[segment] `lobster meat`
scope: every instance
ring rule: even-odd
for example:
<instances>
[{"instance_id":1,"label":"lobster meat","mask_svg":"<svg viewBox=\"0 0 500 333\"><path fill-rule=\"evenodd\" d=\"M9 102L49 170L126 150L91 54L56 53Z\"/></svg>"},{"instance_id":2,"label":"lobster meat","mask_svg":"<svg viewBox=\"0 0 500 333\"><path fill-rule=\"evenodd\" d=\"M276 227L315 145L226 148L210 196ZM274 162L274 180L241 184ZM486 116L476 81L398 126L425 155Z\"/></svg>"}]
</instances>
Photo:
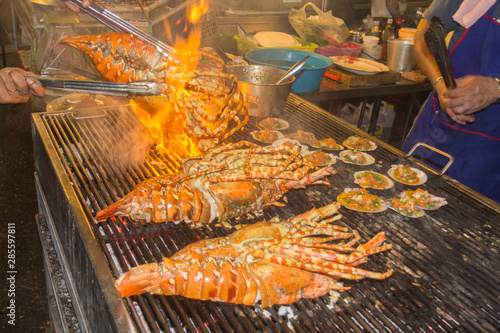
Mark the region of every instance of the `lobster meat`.
<instances>
[{"instance_id":1,"label":"lobster meat","mask_svg":"<svg viewBox=\"0 0 500 333\"><path fill-rule=\"evenodd\" d=\"M145 126L156 131L157 125L151 126L150 117L164 128L161 134L152 133L153 137L160 143L171 141L172 133L182 129L185 135L195 141L196 147L202 152L212 148L243 127L248 121L248 113L244 103L244 96L237 92L237 76L223 72L224 62L209 51L176 52L179 60L169 58L152 46L129 34L111 32L106 34L78 36L63 38L57 45L68 45L81 51L89 57L96 69L106 80L116 82L126 82L150 80L160 83L164 93L158 96L136 97L133 102L137 105L138 112Z\"/></svg>"},{"instance_id":2,"label":"lobster meat","mask_svg":"<svg viewBox=\"0 0 500 333\"><path fill-rule=\"evenodd\" d=\"M160 176L149 179L140 184L132 191L120 200L98 212L95 219L99 222L113 216L128 216L134 220L144 220L148 222L189 221L208 223L217 219L221 222L233 217L241 216L251 211L258 211L280 199L289 189L304 187L311 184L329 184L328 180L322 178L336 173L330 166L317 170L299 154L299 150L295 150L284 145L275 147L271 146L262 147L246 141L222 145L209 151L205 156L190 158L183 161L184 172Z\"/></svg>"},{"instance_id":3,"label":"lobster meat","mask_svg":"<svg viewBox=\"0 0 500 333\"><path fill-rule=\"evenodd\" d=\"M347 228L330 224L342 217L337 213L340 206L337 202L315 209L281 222L266 221L246 226L228 236L204 240L188 245L169 258L165 258L159 263L151 263L135 267L120 276L115 282L116 287L122 297L147 293L167 295L180 295L192 299L219 301L248 305L253 305L260 301L263 308L276 304L289 304L304 298L315 298L323 295L332 289L345 290L350 288L337 285L338 279L385 279L392 274L392 269L382 273L364 270L355 266L365 262L369 255L392 249L390 244L381 245L385 240L385 235L382 231L366 243L353 248L360 237L357 232L347 232ZM353 238L348 243L330 244L331 240L343 240Z\"/></svg>"}]
</instances>

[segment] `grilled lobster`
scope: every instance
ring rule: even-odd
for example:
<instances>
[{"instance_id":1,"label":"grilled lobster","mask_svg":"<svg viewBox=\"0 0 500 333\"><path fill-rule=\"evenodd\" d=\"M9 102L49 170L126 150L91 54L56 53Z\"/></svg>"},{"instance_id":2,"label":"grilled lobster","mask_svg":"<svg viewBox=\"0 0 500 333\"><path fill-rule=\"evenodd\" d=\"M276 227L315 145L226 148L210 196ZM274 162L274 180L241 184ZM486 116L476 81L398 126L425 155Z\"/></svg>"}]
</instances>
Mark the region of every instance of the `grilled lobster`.
<instances>
[{"instance_id":1,"label":"grilled lobster","mask_svg":"<svg viewBox=\"0 0 500 333\"><path fill-rule=\"evenodd\" d=\"M170 258L163 258L162 263L151 263L132 268L117 279L115 285L122 297L146 293L169 295L180 295L192 299L219 301L248 305L253 305L260 301L263 308L276 304L289 304L304 298L313 298L320 297L331 289L344 290L350 289L337 284L338 279L385 279L392 274L392 270L382 273L369 271L354 267L368 260L367 256L391 249L391 244L381 245L385 240L385 234L381 232L368 242L355 248L352 247L360 238L357 232L348 233L347 229L330 223L342 217L336 214L340 206L337 202L280 222L262 222L244 227L228 236L204 240L188 245ZM326 242L354 237L345 244L331 244Z\"/></svg>"},{"instance_id":2,"label":"grilled lobster","mask_svg":"<svg viewBox=\"0 0 500 333\"><path fill-rule=\"evenodd\" d=\"M246 141L241 141L237 143L222 145L209 151L205 156L183 160L184 172L151 178L138 185L134 190L121 199L97 213L96 218L98 222L103 221L112 216L128 216L132 219L158 222L173 221L190 221L208 223L217 219L221 222L233 217L241 216L251 211L258 211L280 199L284 193L293 188L298 188L313 184L329 184L328 180L320 179L336 173L330 166L314 172L314 167L300 155L298 151L283 145L262 147Z\"/></svg>"},{"instance_id":3,"label":"grilled lobster","mask_svg":"<svg viewBox=\"0 0 500 333\"><path fill-rule=\"evenodd\" d=\"M237 84L237 76L223 72L224 62L212 53L207 51L177 52L178 60L169 59L154 47L129 34L112 32L107 34L69 37L62 39L57 45L68 45L77 49L88 55L98 72L108 81L125 82L152 80L160 83L165 92L159 96L135 97L134 103L143 123L152 133L153 137L159 145L173 140L173 134L180 131L195 142L195 146L202 152L212 148L243 127L249 121L243 95L236 92ZM158 124L163 128L160 134L156 133L158 126L152 124Z\"/></svg>"}]
</instances>

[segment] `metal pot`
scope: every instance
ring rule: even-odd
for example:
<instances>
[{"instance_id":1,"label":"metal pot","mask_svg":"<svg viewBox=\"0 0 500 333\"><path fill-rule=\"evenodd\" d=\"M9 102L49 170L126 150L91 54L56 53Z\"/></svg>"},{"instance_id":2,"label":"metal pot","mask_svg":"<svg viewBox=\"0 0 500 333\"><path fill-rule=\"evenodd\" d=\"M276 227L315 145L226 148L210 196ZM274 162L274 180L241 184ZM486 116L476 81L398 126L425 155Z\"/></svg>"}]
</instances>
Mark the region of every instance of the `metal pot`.
<instances>
[{"instance_id":1,"label":"metal pot","mask_svg":"<svg viewBox=\"0 0 500 333\"><path fill-rule=\"evenodd\" d=\"M226 73L235 74L238 78L238 91L247 95L247 101L246 105L248 109L249 115L253 116L262 117L277 116L283 113L292 84L296 80L293 75L280 84L275 84L278 80L286 71L275 67L255 65L248 65L246 66L233 66L226 69Z\"/></svg>"},{"instance_id":2,"label":"metal pot","mask_svg":"<svg viewBox=\"0 0 500 333\"><path fill-rule=\"evenodd\" d=\"M414 46L412 40L404 39L392 39L388 40L387 51L387 64L390 69L394 71L401 72L407 72L412 70L416 67L416 62L414 54Z\"/></svg>"}]
</instances>

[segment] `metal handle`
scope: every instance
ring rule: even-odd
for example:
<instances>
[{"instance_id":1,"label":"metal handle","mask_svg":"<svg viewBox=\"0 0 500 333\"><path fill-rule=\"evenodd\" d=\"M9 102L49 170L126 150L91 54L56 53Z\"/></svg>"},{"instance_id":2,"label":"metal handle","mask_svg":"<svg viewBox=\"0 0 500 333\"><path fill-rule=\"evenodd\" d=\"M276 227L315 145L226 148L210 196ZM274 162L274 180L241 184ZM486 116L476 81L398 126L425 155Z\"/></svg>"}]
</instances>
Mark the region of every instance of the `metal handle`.
<instances>
[{"instance_id":1,"label":"metal handle","mask_svg":"<svg viewBox=\"0 0 500 333\"><path fill-rule=\"evenodd\" d=\"M82 11L86 13L90 16L104 24L116 32L122 32L129 33L142 40L156 47L158 51L163 53L167 57L172 58L176 58L177 51L175 49L136 27L107 9L102 8L94 4L86 8L82 6L82 0L67 0L72 4L78 7Z\"/></svg>"},{"instance_id":2,"label":"metal handle","mask_svg":"<svg viewBox=\"0 0 500 333\"><path fill-rule=\"evenodd\" d=\"M294 74L299 70L302 68L306 61L310 56L308 55L302 59L290 68L275 84L279 84L283 82L285 79Z\"/></svg>"},{"instance_id":3,"label":"metal handle","mask_svg":"<svg viewBox=\"0 0 500 333\"><path fill-rule=\"evenodd\" d=\"M122 96L135 95L139 96L158 95L161 93L161 85L152 81L142 81L127 83L106 82L98 81L74 80L59 79L45 78L41 77L37 78L31 77L36 80L43 86L48 89L76 92L117 96Z\"/></svg>"},{"instance_id":4,"label":"metal handle","mask_svg":"<svg viewBox=\"0 0 500 333\"><path fill-rule=\"evenodd\" d=\"M453 163L454 159L451 155L440 150L425 143L421 142L418 142L420 143L415 144L411 150L407 153L405 157L409 157L419 146L422 146L437 153L446 157L450 160L449 161L444 167L438 175L439 176L443 175L451 165Z\"/></svg>"}]
</instances>

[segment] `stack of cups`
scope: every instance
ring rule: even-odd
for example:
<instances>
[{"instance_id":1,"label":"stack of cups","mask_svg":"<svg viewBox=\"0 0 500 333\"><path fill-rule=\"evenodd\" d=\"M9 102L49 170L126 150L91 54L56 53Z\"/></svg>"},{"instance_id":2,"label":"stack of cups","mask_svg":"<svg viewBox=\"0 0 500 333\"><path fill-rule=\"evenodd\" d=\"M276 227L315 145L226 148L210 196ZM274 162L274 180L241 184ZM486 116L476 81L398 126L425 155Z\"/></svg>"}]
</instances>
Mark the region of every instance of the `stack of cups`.
<instances>
[{"instance_id":1,"label":"stack of cups","mask_svg":"<svg viewBox=\"0 0 500 333\"><path fill-rule=\"evenodd\" d=\"M373 60L377 61L381 59L382 55L382 45L379 45L379 37L367 35L363 37L363 43L364 47L361 53L361 57L366 59Z\"/></svg>"}]
</instances>

